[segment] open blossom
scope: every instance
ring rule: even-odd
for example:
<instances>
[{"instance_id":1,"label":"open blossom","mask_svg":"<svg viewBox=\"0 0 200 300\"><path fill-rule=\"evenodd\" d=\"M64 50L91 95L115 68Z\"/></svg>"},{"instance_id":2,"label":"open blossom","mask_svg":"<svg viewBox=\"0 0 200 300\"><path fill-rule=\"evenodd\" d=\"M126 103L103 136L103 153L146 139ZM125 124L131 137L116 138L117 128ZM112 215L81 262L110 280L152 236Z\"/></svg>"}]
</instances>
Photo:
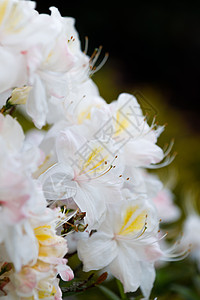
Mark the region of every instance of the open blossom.
<instances>
[{"instance_id":1,"label":"open blossom","mask_svg":"<svg viewBox=\"0 0 200 300\"><path fill-rule=\"evenodd\" d=\"M74 28L70 23L74 24L72 20L64 23L56 8L52 8L52 13L49 17L51 22L55 24L55 28L59 28L59 31L56 37L50 43L46 43L43 48L39 47L32 48L25 54L29 73L28 83L32 88L29 94L26 105L26 109L28 113L33 119L36 126L40 128L45 125L48 112L48 105L55 100L56 105L61 106L61 107L67 92L66 84L67 86L66 74L73 66L76 60L73 54L70 50L68 46L72 33L67 32L70 36L65 35L64 28L63 26Z\"/></svg>"},{"instance_id":2,"label":"open blossom","mask_svg":"<svg viewBox=\"0 0 200 300\"><path fill-rule=\"evenodd\" d=\"M73 122L74 121L73 125L77 124L80 126L74 126L74 131L79 132L85 135L90 139L94 136L100 137L106 135L113 139L117 146L117 150L124 156L124 165L138 168L136 167L148 167L149 165L158 163L164 159L164 154L162 149L156 144L159 136L163 129L163 126L157 127L153 124L149 126L146 119L136 98L130 94L124 93L120 94L117 100L108 105L97 93L99 92L93 93L79 99L79 103L75 102L75 107L72 111L74 116ZM73 102L68 108L69 112L73 107Z\"/></svg>"},{"instance_id":3,"label":"open blossom","mask_svg":"<svg viewBox=\"0 0 200 300\"><path fill-rule=\"evenodd\" d=\"M13 295L13 299L20 299L35 300L42 299L55 300L62 299L62 294L58 285L57 275L59 274L64 282L73 279L73 273L69 266L67 266L67 260L63 258L67 251L67 244L65 239L56 234L56 227L60 223L59 214L56 214L50 223L42 225L41 219L37 221L39 226L33 228L35 240L38 249L37 260L23 266L17 273L13 268L9 274L5 273L5 276L8 276L9 280L8 284L5 285L4 292ZM2 296L2 300L7 298Z\"/></svg>"},{"instance_id":4,"label":"open blossom","mask_svg":"<svg viewBox=\"0 0 200 300\"><path fill-rule=\"evenodd\" d=\"M174 195L172 193L169 189L165 188L163 188L157 195L157 196L153 198L153 201L157 208L159 217L161 218L163 222L172 222L177 220L180 216L180 210L173 202Z\"/></svg>"},{"instance_id":5,"label":"open blossom","mask_svg":"<svg viewBox=\"0 0 200 300\"><path fill-rule=\"evenodd\" d=\"M156 176L151 173L148 173L145 169L141 168L130 168L130 166L125 169L125 175L129 175L131 179L130 181L126 181L124 187L127 188L136 196L140 193L148 196L149 201L155 206L157 210L158 216L163 222L167 223L177 221L181 214L180 210L174 202L174 196L170 189L164 186L160 179Z\"/></svg>"},{"instance_id":6,"label":"open blossom","mask_svg":"<svg viewBox=\"0 0 200 300\"><path fill-rule=\"evenodd\" d=\"M45 212L47 210L46 203L40 184L32 178L32 173L37 167L40 160L40 151L30 149L26 151L23 151L24 134L22 129L18 122L9 115L6 116L0 115L0 170L0 217L1 221L0 232L0 247L1 259L13 263L16 270L19 271L22 265L35 260L37 253L37 249L32 242L34 242L34 236L32 228L29 221L30 217L34 219L41 218L41 220L46 220L49 218Z\"/></svg>"},{"instance_id":7,"label":"open blossom","mask_svg":"<svg viewBox=\"0 0 200 300\"><path fill-rule=\"evenodd\" d=\"M94 270L98 270L107 267L113 275L119 279L123 284L125 292L136 291L138 287L141 287L144 296L148 298L155 278L155 274L154 263L162 254L157 241L158 222L154 208L144 199L131 199L120 202L120 205L114 205L110 206L105 220L97 232L90 237L79 241L78 246L78 253L79 257L83 262L85 271Z\"/></svg>"},{"instance_id":8,"label":"open blossom","mask_svg":"<svg viewBox=\"0 0 200 300\"><path fill-rule=\"evenodd\" d=\"M162 149L156 145L157 139L162 130L162 126L155 131L154 124L150 127L147 122L145 117L137 100L134 96L124 93L119 95L118 99L110 104L110 108L112 113L113 119L113 135L116 140L124 142L124 140L126 141L123 146L124 156L127 161L124 163L137 167L139 166L146 167L150 164L154 164L160 162L164 158Z\"/></svg>"},{"instance_id":9,"label":"open blossom","mask_svg":"<svg viewBox=\"0 0 200 300\"><path fill-rule=\"evenodd\" d=\"M0 80L1 86L0 93L1 103L4 104L6 100L11 94L13 88L27 86L31 88L28 94L25 92L24 102L26 102L26 111L33 120L36 126L39 128L46 124L48 112L57 107L62 111L64 105L64 101L67 96L71 98L71 94L76 92L77 88L84 80L88 79L89 61L88 57L81 51L78 35L74 27L74 20L71 18L62 18L55 7L51 7L51 15L40 14L34 9L35 3L31 1L13 0L5 1L1 0L0 5L1 12L0 29L0 37L1 45L0 49L2 66L4 76ZM54 122L55 117L52 119L50 114L48 120ZM79 73L83 73L82 77Z\"/></svg>"},{"instance_id":10,"label":"open blossom","mask_svg":"<svg viewBox=\"0 0 200 300\"><path fill-rule=\"evenodd\" d=\"M121 194L120 189L124 181L119 177L120 173L120 160L112 154L112 147L114 154L114 149L112 145L112 140L105 141L103 140L95 140L87 141L84 137L67 130L59 134L56 146L58 162L56 163L43 174L40 177L46 198L50 200L60 200L72 197L81 211L86 212L86 216L85 221L88 225L90 229L94 229L98 228L105 216L107 208L107 204L114 201L116 202L121 200Z\"/></svg>"},{"instance_id":11,"label":"open blossom","mask_svg":"<svg viewBox=\"0 0 200 300\"><path fill-rule=\"evenodd\" d=\"M34 9L35 3L31 1L27 1L1 0L0 3L1 16L0 23L0 39L1 45L0 49L1 55L1 64L2 70L1 74L5 76L0 77L1 87L0 91L1 93L11 89L17 86L19 87L26 84L28 79L27 68L27 62L24 55L30 49L47 44L54 39L58 32L58 30L53 22L49 22L49 15L39 15L37 11Z\"/></svg>"},{"instance_id":12,"label":"open blossom","mask_svg":"<svg viewBox=\"0 0 200 300\"><path fill-rule=\"evenodd\" d=\"M199 270L200 268L200 238L199 229L198 231L200 224L200 216L194 211L190 213L185 220L183 228L183 237L181 243L181 245L183 249L189 245L190 245L190 252L191 258L197 263Z\"/></svg>"}]
</instances>

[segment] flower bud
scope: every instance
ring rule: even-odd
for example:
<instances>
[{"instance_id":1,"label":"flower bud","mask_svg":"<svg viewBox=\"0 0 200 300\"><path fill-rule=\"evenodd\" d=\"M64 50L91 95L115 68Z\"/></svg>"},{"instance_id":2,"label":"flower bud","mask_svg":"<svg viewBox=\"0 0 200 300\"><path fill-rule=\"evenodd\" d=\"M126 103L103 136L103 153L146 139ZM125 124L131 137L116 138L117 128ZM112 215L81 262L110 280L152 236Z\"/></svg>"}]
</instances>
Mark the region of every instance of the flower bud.
<instances>
[{"instance_id":1,"label":"flower bud","mask_svg":"<svg viewBox=\"0 0 200 300\"><path fill-rule=\"evenodd\" d=\"M13 105L22 104L26 104L27 99L30 91L32 88L31 86L26 86L19 88L15 88L12 92L11 98L9 99L9 103Z\"/></svg>"},{"instance_id":2,"label":"flower bud","mask_svg":"<svg viewBox=\"0 0 200 300\"><path fill-rule=\"evenodd\" d=\"M84 224L79 224L77 227L78 231L83 232L84 232L87 226L83 225Z\"/></svg>"}]
</instances>

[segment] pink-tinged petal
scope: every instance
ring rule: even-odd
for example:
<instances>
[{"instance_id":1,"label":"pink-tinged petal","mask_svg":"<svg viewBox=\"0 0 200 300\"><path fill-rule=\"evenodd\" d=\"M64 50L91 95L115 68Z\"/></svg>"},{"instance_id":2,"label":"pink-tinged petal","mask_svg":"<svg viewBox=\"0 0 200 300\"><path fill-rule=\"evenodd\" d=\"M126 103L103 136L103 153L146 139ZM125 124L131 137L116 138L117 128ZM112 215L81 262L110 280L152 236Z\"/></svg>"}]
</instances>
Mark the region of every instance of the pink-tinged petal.
<instances>
[{"instance_id":1,"label":"pink-tinged petal","mask_svg":"<svg viewBox=\"0 0 200 300\"><path fill-rule=\"evenodd\" d=\"M0 204L4 209L4 213L7 213L8 218L9 216L9 221L13 223L16 223L20 221L26 217L26 212L24 211L24 207L23 207L30 197L29 195L22 195L15 198L14 197L10 199L2 200L0 200Z\"/></svg>"},{"instance_id":2,"label":"pink-tinged petal","mask_svg":"<svg viewBox=\"0 0 200 300\"><path fill-rule=\"evenodd\" d=\"M67 264L67 259L54 257L39 257L40 260L46 263L53 265L55 265L55 268L58 274L61 276L62 280L67 281L72 280L74 277L73 271L71 269Z\"/></svg>"},{"instance_id":3,"label":"pink-tinged petal","mask_svg":"<svg viewBox=\"0 0 200 300\"><path fill-rule=\"evenodd\" d=\"M173 203L173 195L169 189L163 188L153 199L153 201L156 206L158 213L159 218L160 218L165 222L171 222L175 221L179 218L181 213L179 208Z\"/></svg>"},{"instance_id":4,"label":"pink-tinged petal","mask_svg":"<svg viewBox=\"0 0 200 300\"><path fill-rule=\"evenodd\" d=\"M18 292L19 293L22 295L29 295L36 286L37 284L37 280L35 271L31 268L25 267L20 272L15 274L15 285Z\"/></svg>"},{"instance_id":5,"label":"pink-tinged petal","mask_svg":"<svg viewBox=\"0 0 200 300\"><path fill-rule=\"evenodd\" d=\"M56 284L55 288L56 286L56 291L55 300L63 300L62 296L62 292L58 284Z\"/></svg>"},{"instance_id":6,"label":"pink-tinged petal","mask_svg":"<svg viewBox=\"0 0 200 300\"><path fill-rule=\"evenodd\" d=\"M63 281L69 281L73 279L74 278L74 274L72 270L68 265L61 264L56 267L57 271L61 277Z\"/></svg>"},{"instance_id":7,"label":"pink-tinged petal","mask_svg":"<svg viewBox=\"0 0 200 300\"><path fill-rule=\"evenodd\" d=\"M60 265L66 265L68 261L66 261L68 260L64 258L52 257L48 256L50 257L46 256L48 257L40 257L39 259L43 261L44 262L49 263L47 264Z\"/></svg>"},{"instance_id":8,"label":"pink-tinged petal","mask_svg":"<svg viewBox=\"0 0 200 300\"><path fill-rule=\"evenodd\" d=\"M154 243L145 246L145 250L144 250L145 252L147 261L152 262L157 261L155 260L159 260L159 259L163 254L160 248L158 243L154 242Z\"/></svg>"}]
</instances>

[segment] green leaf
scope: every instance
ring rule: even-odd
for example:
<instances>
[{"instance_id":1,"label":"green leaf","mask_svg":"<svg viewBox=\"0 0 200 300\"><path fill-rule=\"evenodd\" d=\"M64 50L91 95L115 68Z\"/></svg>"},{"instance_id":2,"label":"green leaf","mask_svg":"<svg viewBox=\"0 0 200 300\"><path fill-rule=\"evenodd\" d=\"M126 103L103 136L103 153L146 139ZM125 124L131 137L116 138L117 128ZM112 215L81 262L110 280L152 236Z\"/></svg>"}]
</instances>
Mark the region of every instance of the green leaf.
<instances>
[{"instance_id":1,"label":"green leaf","mask_svg":"<svg viewBox=\"0 0 200 300\"><path fill-rule=\"evenodd\" d=\"M97 286L101 291L107 298L107 299L114 300L121 300L116 294L106 287L101 285Z\"/></svg>"},{"instance_id":2,"label":"green leaf","mask_svg":"<svg viewBox=\"0 0 200 300\"><path fill-rule=\"evenodd\" d=\"M125 293L124 294L124 289L122 284L117 278L116 280L120 294L122 300L128 300L128 299Z\"/></svg>"}]
</instances>

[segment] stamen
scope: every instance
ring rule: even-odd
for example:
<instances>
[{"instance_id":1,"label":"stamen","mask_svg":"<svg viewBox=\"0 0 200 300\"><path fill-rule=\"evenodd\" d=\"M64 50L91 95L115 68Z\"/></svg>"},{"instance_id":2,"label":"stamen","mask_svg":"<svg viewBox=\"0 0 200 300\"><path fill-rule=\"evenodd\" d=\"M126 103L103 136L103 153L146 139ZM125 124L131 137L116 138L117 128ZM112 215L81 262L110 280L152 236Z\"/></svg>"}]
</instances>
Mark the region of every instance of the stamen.
<instances>
[{"instance_id":1,"label":"stamen","mask_svg":"<svg viewBox=\"0 0 200 300\"><path fill-rule=\"evenodd\" d=\"M164 167L169 165L175 158L177 154L177 152L175 152L171 155L173 156L169 156L169 155L166 157L164 157L164 161L158 164L154 164L147 166L145 166L146 168L151 169L155 169Z\"/></svg>"},{"instance_id":2,"label":"stamen","mask_svg":"<svg viewBox=\"0 0 200 300\"><path fill-rule=\"evenodd\" d=\"M88 48L88 46L89 42L88 44L89 41L87 36L85 36L85 48L83 52L83 53L87 54Z\"/></svg>"},{"instance_id":3,"label":"stamen","mask_svg":"<svg viewBox=\"0 0 200 300\"><path fill-rule=\"evenodd\" d=\"M79 209L75 210L72 214L68 215L69 209L68 211L66 207L64 207L64 210L61 217L61 220L58 221L56 225L56 229L64 225L65 224L69 224L68 220L72 218L73 217L78 213Z\"/></svg>"},{"instance_id":4,"label":"stamen","mask_svg":"<svg viewBox=\"0 0 200 300\"><path fill-rule=\"evenodd\" d=\"M102 49L104 47L100 46L98 47L100 48L95 49L96 51L96 53L94 57L92 59L92 56L90 60L92 63L91 64L92 68L93 68L99 57ZM93 53L94 55L94 52Z\"/></svg>"},{"instance_id":5,"label":"stamen","mask_svg":"<svg viewBox=\"0 0 200 300\"><path fill-rule=\"evenodd\" d=\"M98 48L95 48L90 58L89 62L92 62L93 58L95 57L97 52L98 52Z\"/></svg>"},{"instance_id":6,"label":"stamen","mask_svg":"<svg viewBox=\"0 0 200 300\"><path fill-rule=\"evenodd\" d=\"M97 72L101 69L108 59L109 55L110 54L106 53L103 59L100 64L96 67L96 68L93 72L92 71L90 75L92 75Z\"/></svg>"},{"instance_id":7,"label":"stamen","mask_svg":"<svg viewBox=\"0 0 200 300\"><path fill-rule=\"evenodd\" d=\"M112 169L112 165L111 165L108 170L98 176L94 178L91 179L96 179L101 177L107 173Z\"/></svg>"},{"instance_id":8,"label":"stamen","mask_svg":"<svg viewBox=\"0 0 200 300\"><path fill-rule=\"evenodd\" d=\"M143 229L142 229L140 234L139 235L135 237L137 239L141 237L145 232L147 229L147 225L146 227L147 223L145 222Z\"/></svg>"},{"instance_id":9,"label":"stamen","mask_svg":"<svg viewBox=\"0 0 200 300\"><path fill-rule=\"evenodd\" d=\"M95 65L100 55L102 50L102 46L99 46L99 48L95 48L95 49L90 58L89 63L89 76L91 76L103 67L103 66L107 60L109 55L107 54L109 53L106 53L103 59L99 64L97 67Z\"/></svg>"},{"instance_id":10,"label":"stamen","mask_svg":"<svg viewBox=\"0 0 200 300\"><path fill-rule=\"evenodd\" d=\"M86 95L83 95L81 99L80 97L80 99L76 104L73 109L73 113L75 113L79 105L86 97ZM70 104L71 104L71 103L70 102Z\"/></svg>"},{"instance_id":11,"label":"stamen","mask_svg":"<svg viewBox=\"0 0 200 300\"><path fill-rule=\"evenodd\" d=\"M166 255L166 253L162 259L161 257L161 260L166 261L178 261L182 260L188 256L191 250L192 249L188 248L178 253L170 254Z\"/></svg>"},{"instance_id":12,"label":"stamen","mask_svg":"<svg viewBox=\"0 0 200 300\"><path fill-rule=\"evenodd\" d=\"M174 139L172 139L169 145L165 150L165 152L163 148L164 154L164 156L168 156L172 149L174 144Z\"/></svg>"},{"instance_id":13,"label":"stamen","mask_svg":"<svg viewBox=\"0 0 200 300\"><path fill-rule=\"evenodd\" d=\"M99 174L99 175L95 177L91 177L88 179L92 180L90 179L96 179L101 177L109 172L113 167L113 162L115 161L116 157L115 155L115 157L108 166L106 170L104 170L100 173ZM85 170L80 170L82 171L78 174L80 175L85 174L87 177L87 175L91 175L95 170L100 169L101 166L105 164L105 161L104 161L96 167L88 170L89 171ZM85 179L83 180L79 179L78 181L85 181Z\"/></svg>"}]
</instances>

